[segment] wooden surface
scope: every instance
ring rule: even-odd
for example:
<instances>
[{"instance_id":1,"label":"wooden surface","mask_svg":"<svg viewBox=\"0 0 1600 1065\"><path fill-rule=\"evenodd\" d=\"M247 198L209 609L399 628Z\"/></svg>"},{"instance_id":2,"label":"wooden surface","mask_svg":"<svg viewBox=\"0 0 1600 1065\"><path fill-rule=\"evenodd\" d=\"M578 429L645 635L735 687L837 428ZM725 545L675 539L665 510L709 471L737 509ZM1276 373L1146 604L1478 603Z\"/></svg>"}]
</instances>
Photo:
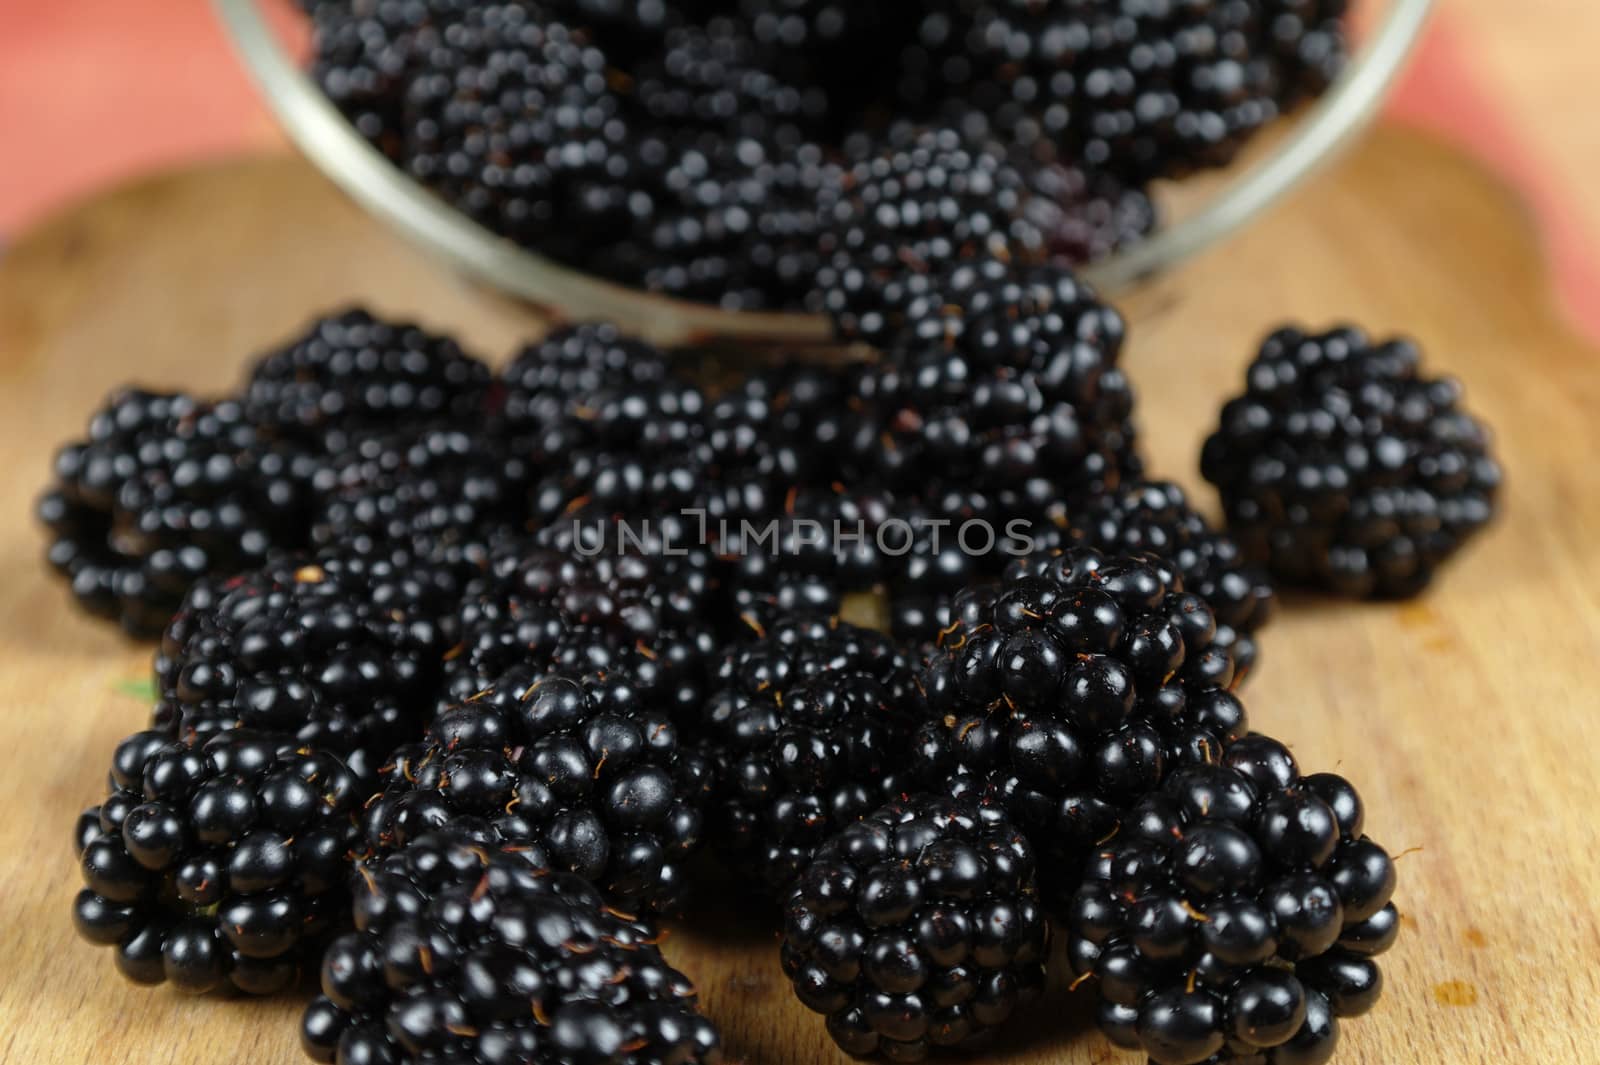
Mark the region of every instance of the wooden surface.
<instances>
[{"instance_id":1,"label":"wooden surface","mask_svg":"<svg viewBox=\"0 0 1600 1065\"><path fill-rule=\"evenodd\" d=\"M1366 796L1370 831L1395 852L1419 847L1400 862L1404 935L1385 963L1389 989L1375 1014L1348 1025L1338 1061L1352 1065L1600 1062L1592 1008L1600 998L1600 831L1595 826L1600 707L1590 676L1600 656L1600 360L1553 323L1534 250L1514 201L1454 155L1411 135L1380 131L1339 167L1243 237L1124 302L1134 326L1128 355L1155 470L1194 486L1197 445L1260 334L1286 318L1317 326L1342 318L1419 337L1436 367L1464 377L1471 404L1497 428L1509 482L1503 519L1418 603L1399 607L1290 601L1264 639L1264 663L1244 695L1255 725L1291 742L1307 769L1338 769ZM459 332L479 350L502 358L536 321L437 272L366 220L297 161L269 158L143 183L54 219L0 257L0 455L9 474L0 488L0 760L0 1063L297 1063L297 1001L216 1002L123 984L107 951L77 941L67 911L79 882L68 839L77 810L96 799L114 741L141 725L148 708L116 687L146 675L149 651L76 614L39 560L43 542L28 513L55 443L75 433L98 398L124 379L203 389L229 385L248 356L322 309L353 298ZM717 913L668 939L668 953L697 980L735 1061L821 1063L843 1060L783 985L771 936L745 915ZM1038 1006L988 1060L1058 1065L1124 1061L1089 1031L1081 995Z\"/></svg>"}]
</instances>

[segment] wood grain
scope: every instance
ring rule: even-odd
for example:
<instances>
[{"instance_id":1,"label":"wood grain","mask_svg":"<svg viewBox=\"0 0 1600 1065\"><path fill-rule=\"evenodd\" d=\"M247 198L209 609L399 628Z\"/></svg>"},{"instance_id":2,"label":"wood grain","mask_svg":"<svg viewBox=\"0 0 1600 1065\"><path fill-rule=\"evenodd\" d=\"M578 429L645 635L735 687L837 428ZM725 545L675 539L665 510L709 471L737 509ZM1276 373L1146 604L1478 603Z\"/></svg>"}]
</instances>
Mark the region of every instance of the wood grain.
<instances>
[{"instance_id":1,"label":"wood grain","mask_svg":"<svg viewBox=\"0 0 1600 1065\"><path fill-rule=\"evenodd\" d=\"M1600 418L1600 361L1556 324L1517 204L1456 156L1413 135L1381 130L1344 163L1240 239L1124 301L1133 325L1129 356L1156 469L1194 486L1197 445L1260 334L1286 318L1319 325L1342 319L1417 335L1437 366L1465 378L1471 402L1497 427L1509 480L1504 519L1421 602L1406 606L1334 605L1291 599L1264 640L1264 663L1245 695L1256 725L1293 743L1305 766L1347 773L1367 796L1370 831L1396 851L1420 847L1401 861L1404 935L1386 965L1390 987L1376 1014L1349 1025L1339 1060L1348 1065L1600 1061L1590 1007L1600 999L1600 832L1594 824L1600 721L1591 673L1600 656ZM138 184L60 217L20 240L0 262L0 453L10 474L0 486L0 687L8 710L0 724L0 950L0 1061L11 1063L297 1062L296 1002L202 1002L123 984L105 951L76 941L67 911L78 880L68 841L75 812L97 798L112 744L142 723L147 707L115 686L145 676L149 651L76 614L38 559L43 543L28 514L54 444L79 430L87 410L124 378L205 389L228 386L247 357L321 309L355 298L459 332L481 350L502 355L539 324L523 312L437 271L364 218L296 160L273 157ZM829 1063L843 1060L782 984L771 936L752 915L718 912L673 933L667 950L697 980L737 1062ZM1082 995L1040 1007L986 1060L1044 1064L1124 1061L1089 1033Z\"/></svg>"}]
</instances>

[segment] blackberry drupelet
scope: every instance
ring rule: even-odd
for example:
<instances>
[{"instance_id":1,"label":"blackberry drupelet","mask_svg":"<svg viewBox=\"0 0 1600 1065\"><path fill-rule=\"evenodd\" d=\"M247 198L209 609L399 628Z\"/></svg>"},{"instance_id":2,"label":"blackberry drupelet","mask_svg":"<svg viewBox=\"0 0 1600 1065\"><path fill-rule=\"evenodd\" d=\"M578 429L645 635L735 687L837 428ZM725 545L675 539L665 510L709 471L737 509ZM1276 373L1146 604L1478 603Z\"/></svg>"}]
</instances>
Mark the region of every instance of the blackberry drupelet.
<instances>
[{"instance_id":1,"label":"blackberry drupelet","mask_svg":"<svg viewBox=\"0 0 1600 1065\"><path fill-rule=\"evenodd\" d=\"M936 1048L969 1046L979 1042L1042 992L1049 932L1034 884L1034 859L1029 843L995 806L931 795L897 799L839 833L819 850L788 900L781 962L802 1004L826 1016L829 1034L844 1051L858 1057L879 1054L892 1061L917 1061Z\"/></svg>"},{"instance_id":2,"label":"blackberry drupelet","mask_svg":"<svg viewBox=\"0 0 1600 1065\"><path fill-rule=\"evenodd\" d=\"M469 577L487 564L491 544L499 534L520 524L526 512L531 474L505 439L492 431L413 427L408 430L366 435L329 460L316 476L317 509L312 528L312 542L323 547L338 546L347 551L381 554L402 546L423 559L451 566Z\"/></svg>"},{"instance_id":3,"label":"blackberry drupelet","mask_svg":"<svg viewBox=\"0 0 1600 1065\"><path fill-rule=\"evenodd\" d=\"M593 674L522 668L507 672L493 687L435 717L424 742L397 748L384 772L385 791L368 806L365 823L367 843L380 852L395 850L441 826L465 824L507 845L537 843L557 869L578 874L599 887L611 903L628 910L671 911L681 904L686 889L683 861L700 841L703 793L709 783L703 762L679 747L677 731L665 709L648 699L621 669Z\"/></svg>"},{"instance_id":4,"label":"blackberry drupelet","mask_svg":"<svg viewBox=\"0 0 1600 1065\"><path fill-rule=\"evenodd\" d=\"M1383 977L1373 958L1391 946L1398 931L1393 861L1363 833L1362 801L1347 781L1330 773L1301 777L1288 749L1266 737L1252 736L1234 745L1219 764L1182 770L1135 806L1092 864L1067 918L1068 954L1078 974L1095 979L1101 1027L1116 1045L1144 1051L1156 1065L1249 1063L1319 1065L1332 1057L1339 1034L1339 1019L1365 1014L1379 998Z\"/></svg>"},{"instance_id":5,"label":"blackberry drupelet","mask_svg":"<svg viewBox=\"0 0 1600 1065\"><path fill-rule=\"evenodd\" d=\"M478 424L489 413L491 372L484 363L462 350L456 341L411 323L381 319L358 307L315 321L301 337L258 360L246 382L243 402L253 425L272 437L299 439L320 447L337 446L353 435L413 428L420 423Z\"/></svg>"},{"instance_id":6,"label":"blackberry drupelet","mask_svg":"<svg viewBox=\"0 0 1600 1065\"><path fill-rule=\"evenodd\" d=\"M717 649L709 621L716 595L711 555L693 542L691 530L657 521L653 526L614 523L581 510L536 533L531 540L512 540L496 551L487 573L468 586L459 617L459 644L447 655L444 703L468 699L514 668L624 671L637 689L680 721L699 713Z\"/></svg>"},{"instance_id":7,"label":"blackberry drupelet","mask_svg":"<svg viewBox=\"0 0 1600 1065\"><path fill-rule=\"evenodd\" d=\"M821 843L902 790L901 772L916 718L910 699L912 677L909 664L886 636L817 614L791 615L725 657L699 724L700 744L718 779L717 798L711 803L713 848L734 868L741 883L782 898Z\"/></svg>"},{"instance_id":8,"label":"blackberry drupelet","mask_svg":"<svg viewBox=\"0 0 1600 1065\"><path fill-rule=\"evenodd\" d=\"M1216 617L1217 641L1231 647L1240 676L1249 671L1257 657L1254 633L1272 617L1275 595L1266 574L1244 558L1238 545L1226 534L1212 529L1203 516L1190 507L1180 486L1167 481L1130 482L1114 492L1088 496L1053 509L1038 546L1045 548L1083 546L1109 552L1154 554L1168 561L1182 577L1184 588L1206 600Z\"/></svg>"},{"instance_id":9,"label":"blackberry drupelet","mask_svg":"<svg viewBox=\"0 0 1600 1065\"><path fill-rule=\"evenodd\" d=\"M696 1010L694 986L663 959L651 928L607 906L591 885L570 874L549 871L538 847L502 847L471 833L447 830L423 835L403 849L363 868L352 883L356 929L330 944L322 964L322 994L309 1005L302 1020L302 1044L315 1061L393 1065L441 1061L494 1065L522 1062L603 1062L618 1065L714 1065L721 1060L720 1037L714 1025Z\"/></svg>"},{"instance_id":10,"label":"blackberry drupelet","mask_svg":"<svg viewBox=\"0 0 1600 1065\"><path fill-rule=\"evenodd\" d=\"M173 738L200 736L238 728L272 734L340 756L358 778L369 783L392 746L414 738L432 713L442 658L451 643L460 588L449 571L420 562L399 549L377 555L334 551L289 558L262 569L197 585L166 631L154 665L158 699L152 726Z\"/></svg>"},{"instance_id":11,"label":"blackberry drupelet","mask_svg":"<svg viewBox=\"0 0 1600 1065\"><path fill-rule=\"evenodd\" d=\"M359 843L357 816L367 792L339 759L279 735L240 730L176 741L159 732L137 733L122 741L113 760L109 795L95 812L100 831L81 840L80 866L85 886L73 903L78 933L91 942L116 947L116 965L131 981L153 984L165 980L190 993L227 989L253 994L273 994L289 988L324 936L339 925L350 905L344 889L351 852Z\"/></svg>"},{"instance_id":12,"label":"blackberry drupelet","mask_svg":"<svg viewBox=\"0 0 1600 1065\"><path fill-rule=\"evenodd\" d=\"M309 523L306 484L314 464L300 450L263 441L237 402L206 402L189 396L127 389L115 393L90 422L86 439L63 446L54 457L54 483L38 503L38 515L50 532L49 562L69 581L80 606L94 614L118 620L131 635L157 636L194 581L260 565L274 550L296 548L306 541Z\"/></svg>"},{"instance_id":13,"label":"blackberry drupelet","mask_svg":"<svg viewBox=\"0 0 1600 1065\"><path fill-rule=\"evenodd\" d=\"M928 715L915 740L919 774L964 794L992 795L1001 800L1040 853L1040 890L1051 907L1063 906L1078 885L1085 858L1116 826L1123 813L1176 769L1214 758L1247 731L1245 709L1229 691L1235 675L1231 655L1217 644L1213 611L1200 597L1183 592L1176 571L1152 556L1109 556L1084 548L1014 562L998 585L979 585L955 598L950 626L940 635L920 682Z\"/></svg>"},{"instance_id":14,"label":"blackberry drupelet","mask_svg":"<svg viewBox=\"0 0 1600 1065\"><path fill-rule=\"evenodd\" d=\"M1125 188L1109 177L1092 175L1058 163L1035 161L1003 145L950 127L922 128L897 124L881 137L864 135L851 141L848 166L819 189L820 245L824 260L808 305L833 316L846 336L858 331L881 297L879 292L907 270L938 274L964 260L996 255L1018 264L1050 262L1069 267L1085 264L1149 233L1156 223L1153 204L1140 188Z\"/></svg>"},{"instance_id":15,"label":"blackberry drupelet","mask_svg":"<svg viewBox=\"0 0 1600 1065\"><path fill-rule=\"evenodd\" d=\"M1423 376L1417 346L1405 339L1375 342L1355 328L1342 327L1317 335L1286 327L1268 338L1247 373L1247 390L1224 405L1218 430L1206 441L1201 460L1203 475L1219 489L1230 530L1249 556L1262 560L1284 584L1312 587L1353 598L1407 598L1423 591L1439 566L1493 519L1502 472L1491 453L1489 431L1461 407L1462 388L1454 379Z\"/></svg>"}]
</instances>

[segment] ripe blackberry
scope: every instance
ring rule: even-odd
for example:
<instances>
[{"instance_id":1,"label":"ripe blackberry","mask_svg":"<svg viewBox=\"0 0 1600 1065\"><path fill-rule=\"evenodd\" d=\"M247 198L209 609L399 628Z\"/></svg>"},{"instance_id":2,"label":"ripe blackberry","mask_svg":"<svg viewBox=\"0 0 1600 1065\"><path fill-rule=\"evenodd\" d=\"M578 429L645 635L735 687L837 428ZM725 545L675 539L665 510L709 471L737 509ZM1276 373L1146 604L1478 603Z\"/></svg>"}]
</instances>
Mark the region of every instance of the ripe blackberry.
<instances>
[{"instance_id":1,"label":"ripe blackberry","mask_svg":"<svg viewBox=\"0 0 1600 1065\"><path fill-rule=\"evenodd\" d=\"M1264 38L1260 4L1204 1L1180 4L1082 3L1060 0L1026 4L945 0L927 6L902 66L900 97L912 109L981 114L996 133L1030 147L1053 148L1071 158L1135 181L1182 176L1196 169L1226 164L1247 139L1279 114L1279 56L1286 43Z\"/></svg>"},{"instance_id":2,"label":"ripe blackberry","mask_svg":"<svg viewBox=\"0 0 1600 1065\"><path fill-rule=\"evenodd\" d=\"M836 138L859 126L865 117L888 111L894 79L894 57L909 40L914 20L897 4L856 3L851 0L738 0L739 12L758 45L764 66L780 72L788 82L820 90L827 102L825 132Z\"/></svg>"},{"instance_id":3,"label":"ripe blackberry","mask_svg":"<svg viewBox=\"0 0 1600 1065\"><path fill-rule=\"evenodd\" d=\"M1462 388L1454 379L1422 376L1418 347L1403 338L1376 343L1355 328L1343 327L1315 336L1288 327L1269 336L1247 372L1247 391L1224 405L1218 430L1206 441L1201 460L1203 476L1218 487L1231 531L1249 556L1262 560L1284 584L1315 587L1350 597L1405 598L1421 593L1437 568L1492 519L1502 473L1490 451L1490 432L1460 407Z\"/></svg>"},{"instance_id":4,"label":"ripe blackberry","mask_svg":"<svg viewBox=\"0 0 1600 1065\"><path fill-rule=\"evenodd\" d=\"M1053 267L1018 268L991 258L959 265L905 305L869 325L868 332L889 331L883 364L859 375L856 400L885 427L876 457L877 475L887 487L902 494L921 494L930 482L988 493L1006 513L1034 517L1058 500L1110 488L1139 473L1129 384L1117 364L1124 333L1122 319L1067 271Z\"/></svg>"},{"instance_id":5,"label":"ripe blackberry","mask_svg":"<svg viewBox=\"0 0 1600 1065\"><path fill-rule=\"evenodd\" d=\"M278 735L240 730L176 741L159 732L136 733L121 742L113 761L109 795L96 811L100 832L84 839L79 861L85 886L72 905L76 927L86 941L116 947L117 966L130 981L153 984L167 980L183 991L198 993L227 988L252 994L277 994L295 984L302 962L349 909L344 889L350 852L359 844L356 816L367 793L339 759Z\"/></svg>"},{"instance_id":6,"label":"ripe blackberry","mask_svg":"<svg viewBox=\"0 0 1600 1065\"><path fill-rule=\"evenodd\" d=\"M288 559L242 575L198 584L167 629L154 665L158 699L152 725L172 737L201 736L238 728L275 735L343 757L355 775L368 782L392 746L415 736L431 713L443 655L450 644L459 588L449 573L398 550L382 555L331 552Z\"/></svg>"},{"instance_id":7,"label":"ripe blackberry","mask_svg":"<svg viewBox=\"0 0 1600 1065\"><path fill-rule=\"evenodd\" d=\"M674 379L653 384L621 388L590 395L561 421L551 425L531 441L530 462L547 473L533 486L531 515L536 524L550 524L577 508L622 518L673 517L701 501L705 472L699 449L704 437L705 396L696 384Z\"/></svg>"},{"instance_id":8,"label":"ripe blackberry","mask_svg":"<svg viewBox=\"0 0 1600 1065\"><path fill-rule=\"evenodd\" d=\"M606 1062L618 1065L714 1065L721 1060L719 1033L696 1009L693 985L663 959L651 929L607 906L593 888L578 877L546 869L537 848L499 847L470 835L448 831L427 834L362 871L353 884L356 930L335 940L322 960L322 994L307 1007L302 1024L302 1044L315 1061L403 1063L445 1061L490 1065L513 1062Z\"/></svg>"},{"instance_id":9,"label":"ripe blackberry","mask_svg":"<svg viewBox=\"0 0 1600 1065\"><path fill-rule=\"evenodd\" d=\"M311 538L318 546L339 546L348 551L380 554L401 545L425 559L454 567L469 575L484 566L496 532L518 525L526 512L530 473L499 434L442 427L366 435L329 460L315 478L318 500Z\"/></svg>"},{"instance_id":10,"label":"ripe blackberry","mask_svg":"<svg viewBox=\"0 0 1600 1065\"><path fill-rule=\"evenodd\" d=\"M37 506L52 539L47 558L70 581L74 597L90 613L119 620L127 631L141 637L157 635L194 582L209 575L224 575L261 564L274 550L300 547L307 537L306 484L312 465L301 451L263 442L237 402L203 402L190 396L127 389L115 393L90 421L86 439L63 446L54 457L54 482Z\"/></svg>"},{"instance_id":11,"label":"ripe blackberry","mask_svg":"<svg viewBox=\"0 0 1600 1065\"><path fill-rule=\"evenodd\" d=\"M906 271L942 272L963 260L995 255L1016 262L1081 266L1147 234L1155 225L1154 206L1144 191L1058 163L1039 163L1001 144L948 127L923 128L899 125L880 138L862 137L853 142L850 162L838 179L822 184L818 194L823 262L809 305L833 316L846 336L859 331L863 316L870 316L884 286Z\"/></svg>"},{"instance_id":12,"label":"ripe blackberry","mask_svg":"<svg viewBox=\"0 0 1600 1065\"><path fill-rule=\"evenodd\" d=\"M665 354L649 343L621 336L612 325L588 324L559 331L523 351L505 371L504 433L510 440L510 451L539 473L531 493L531 518L536 526L552 523L578 509L608 517L645 518L672 517L698 500L705 473L699 450L704 442L706 398L698 386L672 370Z\"/></svg>"},{"instance_id":13,"label":"ripe blackberry","mask_svg":"<svg viewBox=\"0 0 1600 1065\"><path fill-rule=\"evenodd\" d=\"M1326 90L1342 71L1348 58L1349 46L1345 25L1350 5L1348 0L1275 0L1266 4L1262 19L1266 34L1280 66L1279 101L1286 108Z\"/></svg>"},{"instance_id":14,"label":"ripe blackberry","mask_svg":"<svg viewBox=\"0 0 1600 1065\"><path fill-rule=\"evenodd\" d=\"M405 86L437 41L440 30L456 17L470 0L371 0L359 4L346 0L302 0L302 5L312 17L313 56L310 75L318 87L364 137L392 160L399 161L404 156L406 135L402 105Z\"/></svg>"},{"instance_id":15,"label":"ripe blackberry","mask_svg":"<svg viewBox=\"0 0 1600 1065\"><path fill-rule=\"evenodd\" d=\"M601 888L609 901L632 912L670 910L682 903L685 886L682 863L699 842L706 771L699 759L679 749L676 729L665 710L647 698L622 670L593 674L523 668L507 672L493 687L436 716L425 741L396 749L384 772L385 790L367 807L366 841L381 853L397 849L441 826L464 822L507 844L538 843L556 868L577 874Z\"/></svg>"},{"instance_id":16,"label":"ripe blackberry","mask_svg":"<svg viewBox=\"0 0 1600 1065\"><path fill-rule=\"evenodd\" d=\"M1249 671L1257 655L1253 634L1271 618L1275 595L1265 573L1244 559L1239 547L1227 534L1214 531L1202 516L1190 507L1181 488L1169 481L1130 482L1114 492L1091 496L1051 509L1052 528L1046 525L1040 547L1085 546L1112 553L1153 553L1170 563L1182 577L1184 589L1205 599L1217 619L1217 641L1231 647L1239 674Z\"/></svg>"},{"instance_id":17,"label":"ripe blackberry","mask_svg":"<svg viewBox=\"0 0 1600 1065\"><path fill-rule=\"evenodd\" d=\"M1107 556L1081 547L1056 556L1037 556L1012 563L1000 584L978 586L955 598L950 627L941 633L921 679L927 718L917 736L915 756L923 779L946 782L958 792L997 796L1039 850L1042 894L1057 907L1070 897L1090 849L1115 828L1122 813L1175 769L1214 757L1246 732L1245 709L1228 690L1235 676L1231 654L1214 643L1217 624L1205 600L1183 592L1175 570L1151 556Z\"/></svg>"},{"instance_id":18,"label":"ripe blackberry","mask_svg":"<svg viewBox=\"0 0 1600 1065\"><path fill-rule=\"evenodd\" d=\"M650 343L623 335L613 323L590 322L555 329L540 340L524 348L500 374L500 385L504 393L503 415L512 433L530 433L562 418L592 394L632 385L645 385L663 381L670 375L666 354Z\"/></svg>"},{"instance_id":19,"label":"ripe blackberry","mask_svg":"<svg viewBox=\"0 0 1600 1065\"><path fill-rule=\"evenodd\" d=\"M1027 841L996 807L932 795L897 799L832 837L804 870L788 902L781 959L801 1003L827 1017L828 1032L840 1047L853 1056L880 1054L892 1061L918 1061L935 1048L973 1045L1007 1021L1018 1007L1036 999L1044 985L1049 930L1035 889L1033 853Z\"/></svg>"},{"instance_id":20,"label":"ripe blackberry","mask_svg":"<svg viewBox=\"0 0 1600 1065\"><path fill-rule=\"evenodd\" d=\"M740 636L780 624L788 615L799 613L838 615L850 594L873 592L885 577L887 560L878 543L878 530L893 512L893 498L873 490L851 493L838 488L829 490L795 489L788 494L780 511L734 525L731 521L718 544L721 578L731 603L730 620L736 622L731 635Z\"/></svg>"},{"instance_id":21,"label":"ripe blackberry","mask_svg":"<svg viewBox=\"0 0 1600 1065\"><path fill-rule=\"evenodd\" d=\"M652 206L636 195L641 183L629 153L630 132L606 57L581 31L548 17L531 3L476 4L446 28L404 90L404 121L408 134L403 165L413 177L478 222L502 236L565 261L581 261L585 249L624 235L633 218L647 216Z\"/></svg>"},{"instance_id":22,"label":"ripe blackberry","mask_svg":"<svg viewBox=\"0 0 1600 1065\"><path fill-rule=\"evenodd\" d=\"M1372 958L1392 945L1400 923L1394 904L1395 869L1388 855L1362 833L1362 802L1348 782L1330 773L1301 777L1288 749L1266 737L1252 736L1236 744L1218 765L1182 770L1132 808L1118 832L1093 861L1068 913L1069 957L1080 976L1095 978L1101 1027L1116 1045L1144 1051L1156 1065L1183 1065L1268 1062L1277 1065L1328 1061L1339 1037L1339 1019L1362 1015L1374 1005L1382 989L1381 972Z\"/></svg>"},{"instance_id":23,"label":"ripe blackberry","mask_svg":"<svg viewBox=\"0 0 1600 1065\"><path fill-rule=\"evenodd\" d=\"M699 724L702 747L718 778L718 798L713 803L713 845L749 885L782 898L820 844L903 789L899 775L916 717L908 700L912 682L908 663L886 636L819 615L791 615L724 658Z\"/></svg>"},{"instance_id":24,"label":"ripe blackberry","mask_svg":"<svg viewBox=\"0 0 1600 1065\"><path fill-rule=\"evenodd\" d=\"M786 83L771 69L762 68L755 41L737 20L716 17L702 24L678 26L666 32L660 50L638 65L630 98L654 129L678 131L699 128L731 138L750 138L771 146L794 145L819 118L827 103L820 90Z\"/></svg>"},{"instance_id":25,"label":"ripe blackberry","mask_svg":"<svg viewBox=\"0 0 1600 1065\"><path fill-rule=\"evenodd\" d=\"M652 194L658 210L635 226L632 237L605 248L585 264L615 279L675 297L715 304L730 310L755 310L797 306L818 270L816 197L834 174L821 149L788 136L767 139L710 137L693 134L652 140L641 149L645 170L658 176L659 186Z\"/></svg>"},{"instance_id":26,"label":"ripe blackberry","mask_svg":"<svg viewBox=\"0 0 1600 1065\"><path fill-rule=\"evenodd\" d=\"M330 432L343 439L356 434L412 428L421 423L477 424L488 412L492 376L487 366L446 336L434 334L414 324L377 318L364 309L355 308L315 321L302 336L257 361L246 383L243 401L251 422L266 434L327 446Z\"/></svg>"},{"instance_id":27,"label":"ripe blackberry","mask_svg":"<svg viewBox=\"0 0 1600 1065\"><path fill-rule=\"evenodd\" d=\"M710 555L691 541L689 530L657 522L652 526L620 524L580 511L536 533L530 540L512 540L496 551L487 573L468 586L459 617L459 643L447 656L445 702L469 699L506 672L517 668L624 671L638 690L680 720L700 711L716 645L707 621L715 590Z\"/></svg>"}]
</instances>

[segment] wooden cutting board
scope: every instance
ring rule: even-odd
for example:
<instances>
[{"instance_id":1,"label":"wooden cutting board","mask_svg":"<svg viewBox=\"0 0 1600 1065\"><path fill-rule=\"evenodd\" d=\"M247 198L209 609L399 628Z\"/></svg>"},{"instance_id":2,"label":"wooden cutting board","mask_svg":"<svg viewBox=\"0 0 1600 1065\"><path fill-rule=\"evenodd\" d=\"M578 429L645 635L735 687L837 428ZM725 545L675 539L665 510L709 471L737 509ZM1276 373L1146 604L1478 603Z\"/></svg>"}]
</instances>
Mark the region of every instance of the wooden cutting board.
<instances>
[{"instance_id":1,"label":"wooden cutting board","mask_svg":"<svg viewBox=\"0 0 1600 1065\"><path fill-rule=\"evenodd\" d=\"M1502 520L1420 601L1406 606L1330 604L1291 596L1264 640L1264 661L1245 694L1254 724L1292 743L1304 767L1342 771L1365 793L1371 834L1399 853L1404 934L1387 961L1388 992L1375 1014L1348 1025L1339 1059L1348 1065L1600 1062L1593 1010L1600 997L1599 692L1600 639L1600 359L1554 319L1534 243L1515 200L1458 155L1409 133L1386 129L1242 237L1123 302L1133 323L1127 364L1142 395L1142 422L1156 471L1198 489L1197 446L1262 333L1290 318L1315 326L1346 319L1419 337L1436 367L1464 377L1471 404L1497 428L1509 483ZM104 392L126 380L205 390L232 384L249 356L319 311L354 299L458 332L478 350L502 358L541 322L431 266L356 210L297 159L268 157L139 182L67 213L20 238L0 261L0 454L9 473L0 487L0 765L0 1063L297 1063L298 1001L217 1002L125 985L105 951L77 941L68 917L78 878L68 839L77 810L97 799L115 740L142 725L148 707L118 687L147 676L149 650L76 613L40 561L42 539L29 514L54 445L77 432ZM817 1021L788 995L771 934L748 915L720 912L672 931L667 951L697 982L736 1062L841 1062ZM1055 991L984 1060L1057 1065L1123 1061L1090 1030L1084 997Z\"/></svg>"}]
</instances>

